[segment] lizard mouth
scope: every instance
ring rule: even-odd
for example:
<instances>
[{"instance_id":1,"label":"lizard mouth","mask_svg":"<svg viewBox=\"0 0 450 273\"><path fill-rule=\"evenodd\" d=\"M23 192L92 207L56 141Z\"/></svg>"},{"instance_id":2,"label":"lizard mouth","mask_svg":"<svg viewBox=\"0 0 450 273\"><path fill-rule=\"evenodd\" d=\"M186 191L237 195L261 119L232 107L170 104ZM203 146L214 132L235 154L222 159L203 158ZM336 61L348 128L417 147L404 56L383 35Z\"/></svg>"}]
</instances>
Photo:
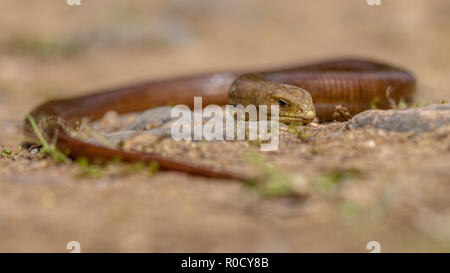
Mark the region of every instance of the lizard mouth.
<instances>
[{"instance_id":1,"label":"lizard mouth","mask_svg":"<svg viewBox=\"0 0 450 273\"><path fill-rule=\"evenodd\" d=\"M305 115L298 116L294 116L280 115L279 117L279 121L285 123L293 123L297 122L300 123L307 124L311 123L314 119L315 118L315 114L313 111L309 111L304 114Z\"/></svg>"}]
</instances>

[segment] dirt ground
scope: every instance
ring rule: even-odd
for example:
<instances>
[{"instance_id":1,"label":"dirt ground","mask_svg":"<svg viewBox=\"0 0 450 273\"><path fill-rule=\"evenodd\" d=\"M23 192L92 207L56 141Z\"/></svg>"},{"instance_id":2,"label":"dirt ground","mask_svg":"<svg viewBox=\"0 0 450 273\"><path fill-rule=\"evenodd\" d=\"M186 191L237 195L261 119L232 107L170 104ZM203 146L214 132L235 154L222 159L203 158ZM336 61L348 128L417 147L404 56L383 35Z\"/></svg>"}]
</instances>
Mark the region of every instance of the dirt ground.
<instances>
[{"instance_id":1,"label":"dirt ground","mask_svg":"<svg viewBox=\"0 0 450 273\"><path fill-rule=\"evenodd\" d=\"M343 122L303 128L301 132L289 132L291 137L281 142L279 151L259 155L275 166L267 175L287 175L297 186L299 197L267 197L242 182L202 178L174 172L151 173L146 167L115 165L99 168L69 162L60 164L16 148L23 142L22 125L25 114L38 104L50 99L85 94L93 90L145 80L206 71L265 68L344 56L360 56L383 60L410 69L418 79L417 101L421 106L450 99L450 16L450 4L447 0L384 1L382 6L368 6L366 1L276 1L263 3L258 0L195 1L81 0L82 6L68 6L65 1L6 0L2 2L0 13L0 144L4 145L0 163L0 252L67 252L66 243L79 240L83 252L183 251L278 252L368 252L365 245L370 241L379 241L382 252L413 251L450 251L450 138L447 133L437 132L417 136L372 130L346 130Z\"/></svg>"}]
</instances>

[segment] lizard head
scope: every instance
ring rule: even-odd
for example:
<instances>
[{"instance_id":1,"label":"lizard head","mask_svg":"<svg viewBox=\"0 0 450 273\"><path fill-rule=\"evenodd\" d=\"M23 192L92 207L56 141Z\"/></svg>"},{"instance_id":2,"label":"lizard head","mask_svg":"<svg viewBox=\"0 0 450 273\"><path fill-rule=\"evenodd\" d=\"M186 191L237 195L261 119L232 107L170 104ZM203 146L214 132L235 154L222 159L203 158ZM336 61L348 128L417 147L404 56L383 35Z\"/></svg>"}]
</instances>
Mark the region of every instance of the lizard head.
<instances>
[{"instance_id":1,"label":"lizard head","mask_svg":"<svg viewBox=\"0 0 450 273\"><path fill-rule=\"evenodd\" d=\"M301 88L295 86L284 84L280 84L270 92L269 100L271 105L279 105L279 121L286 124L295 123L307 124L313 121L315 117L315 108L312 99L311 95L305 90Z\"/></svg>"}]
</instances>

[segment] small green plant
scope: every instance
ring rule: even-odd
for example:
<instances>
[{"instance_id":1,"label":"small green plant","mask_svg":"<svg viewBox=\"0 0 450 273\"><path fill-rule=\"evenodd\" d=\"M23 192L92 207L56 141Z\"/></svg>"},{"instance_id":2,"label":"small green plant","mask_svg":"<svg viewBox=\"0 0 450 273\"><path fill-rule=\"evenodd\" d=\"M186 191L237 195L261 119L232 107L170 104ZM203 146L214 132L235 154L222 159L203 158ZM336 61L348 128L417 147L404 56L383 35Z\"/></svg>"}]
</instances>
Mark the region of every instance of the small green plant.
<instances>
[{"instance_id":1,"label":"small green plant","mask_svg":"<svg viewBox=\"0 0 450 273\"><path fill-rule=\"evenodd\" d=\"M125 142L123 139L119 141L118 145L117 145L119 149L123 149L125 144Z\"/></svg>"},{"instance_id":2,"label":"small green plant","mask_svg":"<svg viewBox=\"0 0 450 273\"><path fill-rule=\"evenodd\" d=\"M27 114L27 118L31 125L33 130L39 141L42 146L41 151L40 149L41 154L48 155L57 163L65 162L67 159L66 155L59 150L54 144L49 144L45 139L39 129L33 117L29 114Z\"/></svg>"},{"instance_id":3,"label":"small green plant","mask_svg":"<svg viewBox=\"0 0 450 273\"><path fill-rule=\"evenodd\" d=\"M370 108L374 110L377 109L378 98L374 98L371 102L370 104Z\"/></svg>"},{"instance_id":4,"label":"small green plant","mask_svg":"<svg viewBox=\"0 0 450 273\"><path fill-rule=\"evenodd\" d=\"M130 174L141 173L145 171L152 175L156 174L159 170L159 164L155 161L154 161L149 164L145 162L138 162L128 163L124 162L124 163L120 162L116 162L117 166L120 168L120 172L127 175Z\"/></svg>"},{"instance_id":5,"label":"small green plant","mask_svg":"<svg viewBox=\"0 0 450 273\"><path fill-rule=\"evenodd\" d=\"M76 161L80 171L76 176L80 178L92 178L97 179L109 174L129 175L134 174L148 172L148 174L152 175L158 172L159 166L157 162L153 162L149 164L145 162L124 162L118 157L114 158L110 163L113 165L105 165L106 162L102 161L91 160L91 161L84 157L79 157ZM107 167L113 167L112 169Z\"/></svg>"},{"instance_id":6,"label":"small green plant","mask_svg":"<svg viewBox=\"0 0 450 273\"><path fill-rule=\"evenodd\" d=\"M337 187L341 183L347 180L355 178L362 177L363 173L360 170L352 168L348 169L343 169L337 168L328 171L321 175L316 178L315 186L318 191L328 193L333 192Z\"/></svg>"},{"instance_id":7,"label":"small green plant","mask_svg":"<svg viewBox=\"0 0 450 273\"><path fill-rule=\"evenodd\" d=\"M145 171L152 175L158 172L159 170L159 165L155 160L150 163L140 161L136 162L125 162L119 157L117 156L112 159L111 163L119 167L120 173L125 174L131 174L143 172Z\"/></svg>"},{"instance_id":8,"label":"small green plant","mask_svg":"<svg viewBox=\"0 0 450 273\"><path fill-rule=\"evenodd\" d=\"M312 148L311 148L310 152L312 153L310 154L317 155L324 155L326 153L326 149L323 147L314 147Z\"/></svg>"},{"instance_id":9,"label":"small green plant","mask_svg":"<svg viewBox=\"0 0 450 273\"><path fill-rule=\"evenodd\" d=\"M445 99L442 99L441 104L446 104L447 103L447 99L443 98Z\"/></svg>"},{"instance_id":10,"label":"small green plant","mask_svg":"<svg viewBox=\"0 0 450 273\"><path fill-rule=\"evenodd\" d=\"M87 158L81 157L76 160L77 165L80 169L80 173L76 176L80 177L99 178L101 178L104 174L104 170L101 166L92 164L91 165Z\"/></svg>"},{"instance_id":11,"label":"small green plant","mask_svg":"<svg viewBox=\"0 0 450 273\"><path fill-rule=\"evenodd\" d=\"M12 151L4 147L6 146L2 145L1 144L1 148L2 148L0 152L0 156L3 157L3 156L10 157L12 155Z\"/></svg>"},{"instance_id":12,"label":"small green plant","mask_svg":"<svg viewBox=\"0 0 450 273\"><path fill-rule=\"evenodd\" d=\"M113 157L111 161L113 163L118 164L122 162L122 158L121 157L116 155L116 156Z\"/></svg>"},{"instance_id":13,"label":"small green plant","mask_svg":"<svg viewBox=\"0 0 450 273\"><path fill-rule=\"evenodd\" d=\"M151 175L152 175L156 174L159 170L159 165L156 161L152 161L154 162L151 162L149 166Z\"/></svg>"},{"instance_id":14,"label":"small green plant","mask_svg":"<svg viewBox=\"0 0 450 273\"><path fill-rule=\"evenodd\" d=\"M267 162L256 153L246 153L246 160L250 163L256 166L261 172L261 176L247 181L247 186L253 191L262 196L269 197L274 197L293 196L298 195L293 182L290 176L286 173L278 168Z\"/></svg>"},{"instance_id":15,"label":"small green plant","mask_svg":"<svg viewBox=\"0 0 450 273\"><path fill-rule=\"evenodd\" d=\"M297 123L291 123L290 125L289 123L288 131L292 133L296 134L296 136L300 139L306 139L310 137L309 135L305 133L305 130L302 130L298 128L299 124Z\"/></svg>"},{"instance_id":16,"label":"small green plant","mask_svg":"<svg viewBox=\"0 0 450 273\"><path fill-rule=\"evenodd\" d=\"M119 166L121 166L121 172L124 174L132 174L141 172L145 170L147 170L147 164L143 162L135 162L131 163L119 163Z\"/></svg>"},{"instance_id":17,"label":"small green plant","mask_svg":"<svg viewBox=\"0 0 450 273\"><path fill-rule=\"evenodd\" d=\"M248 140L248 143L259 148L260 147L262 142L259 140Z\"/></svg>"},{"instance_id":18,"label":"small green plant","mask_svg":"<svg viewBox=\"0 0 450 273\"><path fill-rule=\"evenodd\" d=\"M345 217L350 217L360 215L365 211L363 208L351 202L343 200L345 201L342 201L338 202L336 207L341 215Z\"/></svg>"},{"instance_id":19,"label":"small green plant","mask_svg":"<svg viewBox=\"0 0 450 273\"><path fill-rule=\"evenodd\" d=\"M400 98L397 104L397 109L404 109L408 108L408 105L406 103L404 98Z\"/></svg>"},{"instance_id":20,"label":"small green plant","mask_svg":"<svg viewBox=\"0 0 450 273\"><path fill-rule=\"evenodd\" d=\"M359 212L359 207L354 204L350 202L347 202L343 201L338 204L337 208L341 214L346 215L353 215Z\"/></svg>"},{"instance_id":21,"label":"small green plant","mask_svg":"<svg viewBox=\"0 0 450 273\"><path fill-rule=\"evenodd\" d=\"M42 58L57 57L64 57L76 55L78 53L84 48L84 44L75 40L71 39L66 39L62 38L58 39L54 39L31 36L17 36L13 37L6 41L2 47L9 52L15 54L27 55L34 56Z\"/></svg>"}]
</instances>

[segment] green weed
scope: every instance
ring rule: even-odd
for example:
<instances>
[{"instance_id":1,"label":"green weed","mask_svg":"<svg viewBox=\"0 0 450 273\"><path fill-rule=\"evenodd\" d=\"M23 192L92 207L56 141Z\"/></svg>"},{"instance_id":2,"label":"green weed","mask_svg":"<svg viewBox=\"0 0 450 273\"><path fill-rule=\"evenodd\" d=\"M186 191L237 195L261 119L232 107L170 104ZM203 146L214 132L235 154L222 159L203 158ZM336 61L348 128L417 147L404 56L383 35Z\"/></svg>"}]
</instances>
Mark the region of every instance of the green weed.
<instances>
[{"instance_id":1,"label":"green weed","mask_svg":"<svg viewBox=\"0 0 450 273\"><path fill-rule=\"evenodd\" d=\"M80 173L76 176L80 177L99 178L101 178L104 174L104 168L98 165L92 164L91 165L87 158L81 157L76 160L77 165L80 169Z\"/></svg>"},{"instance_id":2,"label":"green weed","mask_svg":"<svg viewBox=\"0 0 450 273\"><path fill-rule=\"evenodd\" d=\"M255 192L259 195L267 197L274 197L293 196L298 195L298 193L291 178L287 173L280 169L267 162L256 153L248 153L246 156L246 160L250 163L256 166L261 172L261 176L247 181L247 184L251 190Z\"/></svg>"},{"instance_id":3,"label":"green weed","mask_svg":"<svg viewBox=\"0 0 450 273\"><path fill-rule=\"evenodd\" d=\"M320 192L329 193L334 192L338 185L347 180L362 177L363 173L360 170L352 168L348 169L341 169L337 168L326 172L324 174L320 175L316 178L315 185L316 189Z\"/></svg>"},{"instance_id":4,"label":"green weed","mask_svg":"<svg viewBox=\"0 0 450 273\"><path fill-rule=\"evenodd\" d=\"M10 157L12 155L12 151L4 147L6 146L2 145L1 146L0 157L7 156L5 157Z\"/></svg>"},{"instance_id":5,"label":"green weed","mask_svg":"<svg viewBox=\"0 0 450 273\"><path fill-rule=\"evenodd\" d=\"M48 155L57 163L65 162L67 159L66 155L59 150L56 146L55 144L49 144L45 139L39 129L34 119L31 115L27 114L27 118L31 125L33 130L39 141L42 146L41 151L40 149L41 154Z\"/></svg>"}]
</instances>

